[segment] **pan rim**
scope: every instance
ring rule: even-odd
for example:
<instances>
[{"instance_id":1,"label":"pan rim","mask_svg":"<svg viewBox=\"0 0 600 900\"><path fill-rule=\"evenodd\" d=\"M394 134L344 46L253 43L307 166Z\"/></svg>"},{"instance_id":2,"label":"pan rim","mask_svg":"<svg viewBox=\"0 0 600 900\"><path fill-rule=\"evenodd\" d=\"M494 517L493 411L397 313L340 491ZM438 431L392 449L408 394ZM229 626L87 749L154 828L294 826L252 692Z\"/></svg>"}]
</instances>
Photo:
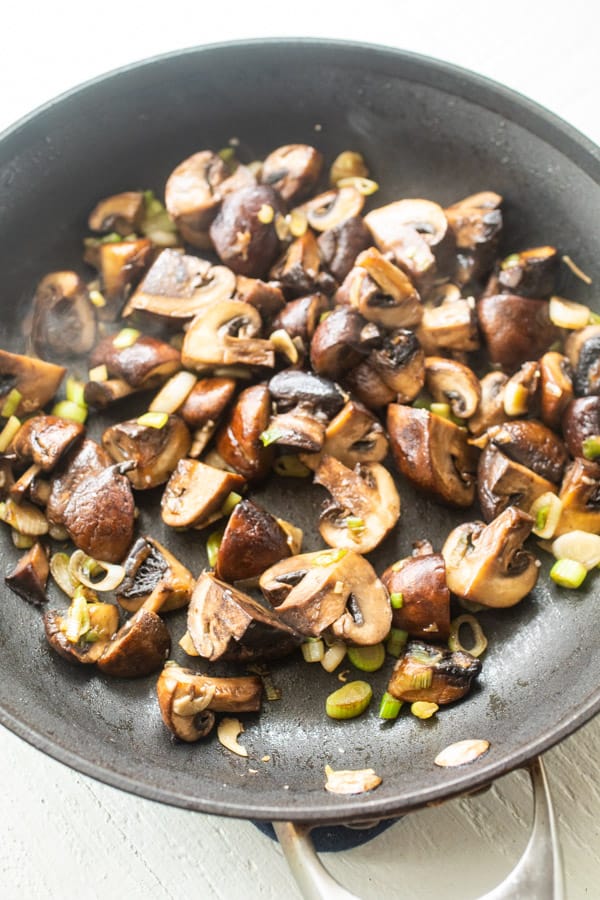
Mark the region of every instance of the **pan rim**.
<instances>
[{"instance_id":1,"label":"pan rim","mask_svg":"<svg viewBox=\"0 0 600 900\"><path fill-rule=\"evenodd\" d=\"M272 37L221 42L185 48L136 61L85 81L32 110L0 133L0 155L54 109L121 78L165 64L204 54L275 48L285 46L298 50L317 51L325 48L366 55L370 65L404 66L415 71L403 76L415 83L441 85L434 75L443 77L443 89L461 96L518 124L562 153L595 182L600 183L600 148L574 127L539 104L493 80L453 64L424 55L379 44L311 37L289 38ZM600 711L600 685L577 709L533 740L522 745L507 758L484 758L478 766L468 770L452 770L446 784L405 792L400 800L375 794L352 799L337 798L336 807L323 808L307 802L284 813L281 805L252 804L222 799L216 800L189 796L128 775L105 762L100 764L61 744L59 736L49 736L7 709L0 707L0 723L34 747L67 766L108 785L151 800L204 813L266 821L289 819L298 822L330 824L396 816L424 806L437 804L460 794L476 790L526 763L573 733Z\"/></svg>"}]
</instances>

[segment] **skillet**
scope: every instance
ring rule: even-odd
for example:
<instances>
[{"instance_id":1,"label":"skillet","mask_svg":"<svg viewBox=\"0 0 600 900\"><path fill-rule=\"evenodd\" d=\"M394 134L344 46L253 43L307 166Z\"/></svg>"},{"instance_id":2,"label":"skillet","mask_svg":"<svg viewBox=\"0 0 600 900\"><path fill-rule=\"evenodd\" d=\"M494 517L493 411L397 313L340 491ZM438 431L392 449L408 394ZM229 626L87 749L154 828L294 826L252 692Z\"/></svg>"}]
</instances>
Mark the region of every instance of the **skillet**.
<instances>
[{"instance_id":1,"label":"skillet","mask_svg":"<svg viewBox=\"0 0 600 900\"><path fill-rule=\"evenodd\" d=\"M260 158L269 148L295 141L313 142L330 159L344 148L362 151L381 186L378 205L401 196L426 196L445 205L477 190L494 189L506 197L505 251L550 242L569 253L594 280L599 279L600 152L581 135L523 98L478 77L439 62L388 49L327 41L282 40L240 43L189 50L130 67L79 88L33 114L0 138L0 265L3 276L1 346L20 348L20 326L37 281L50 269L79 267L86 216L98 198L126 189L153 188L160 196L167 175L179 161L199 148L220 148L236 136L242 159ZM46 647L38 612L5 591L0 620L0 722L43 751L86 774L145 797L199 811L264 820L335 823L387 817L478 788L538 755L576 729L600 709L600 640L593 577L579 593L563 591L549 582L545 562L537 589L514 610L484 612L480 619L490 642L478 690L428 723L402 717L392 726L380 724L374 709L356 721L332 722L324 715L324 698L338 683L318 667L289 659L273 668L282 701L268 704L259 718L248 718L244 738L251 762L225 752L215 740L196 746L173 745L159 718L152 678L126 683L71 668ZM404 508L397 534L371 555L378 570L410 552L413 539L428 537L437 549L459 516L415 494L405 482L398 482ZM251 494L271 510L306 529L305 550L317 549L313 523L321 494L295 482L275 481ZM165 541L195 573L205 564L204 540L195 535L164 536L153 497L143 497L140 528ZM375 768L384 781L374 793L355 797L332 796L323 790L323 768L328 762L335 768ZM442 746L473 736L491 741L491 751L474 765L452 770L437 769L432 761ZM11 568L19 554L4 540L0 554L2 567ZM567 281L569 296L590 302L590 293L573 281ZM384 690L388 668L370 678L377 695ZM174 641L184 632L183 620L173 618ZM175 642L174 659L185 661Z\"/></svg>"}]
</instances>

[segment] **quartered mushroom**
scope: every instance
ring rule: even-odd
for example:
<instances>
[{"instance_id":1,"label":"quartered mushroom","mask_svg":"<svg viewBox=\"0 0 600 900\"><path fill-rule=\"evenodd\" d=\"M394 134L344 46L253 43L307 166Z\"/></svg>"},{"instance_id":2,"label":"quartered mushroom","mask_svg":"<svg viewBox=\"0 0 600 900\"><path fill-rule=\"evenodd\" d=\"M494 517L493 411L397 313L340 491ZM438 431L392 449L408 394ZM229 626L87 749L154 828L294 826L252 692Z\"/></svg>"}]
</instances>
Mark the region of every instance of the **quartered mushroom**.
<instances>
[{"instance_id":1,"label":"quartered mushroom","mask_svg":"<svg viewBox=\"0 0 600 900\"><path fill-rule=\"evenodd\" d=\"M459 362L441 357L426 357L425 362L425 386L435 401L444 403L449 402L453 414L459 418L468 419L476 413L481 396L481 387L479 381L473 371L467 366Z\"/></svg>"},{"instance_id":2,"label":"quartered mushroom","mask_svg":"<svg viewBox=\"0 0 600 900\"><path fill-rule=\"evenodd\" d=\"M207 231L219 208L222 198L221 186L230 176L230 171L224 160L217 154L207 150L195 153L181 162L173 171L167 180L165 188L165 205L170 216L178 227L182 226L187 235Z\"/></svg>"},{"instance_id":3,"label":"quartered mushroom","mask_svg":"<svg viewBox=\"0 0 600 900\"><path fill-rule=\"evenodd\" d=\"M56 394L66 372L65 367L29 356L13 353L0 349L0 404L4 404L12 390L16 390L21 396L14 412L15 416L21 416L43 408Z\"/></svg>"},{"instance_id":4,"label":"quartered mushroom","mask_svg":"<svg viewBox=\"0 0 600 900\"><path fill-rule=\"evenodd\" d=\"M472 505L475 495L475 476L478 451L468 444L466 432L448 420L424 410L397 404L389 404L387 416L387 424L392 456L397 467L404 476L421 490L436 497L441 501L452 506L465 507Z\"/></svg>"},{"instance_id":5,"label":"quartered mushroom","mask_svg":"<svg viewBox=\"0 0 600 900\"><path fill-rule=\"evenodd\" d=\"M600 396L595 395L572 399L566 408L562 417L562 428L566 444L570 454L574 457L586 457L586 447L584 442L596 439L600 441ZM596 454L592 453L594 459Z\"/></svg>"},{"instance_id":6,"label":"quartered mushroom","mask_svg":"<svg viewBox=\"0 0 600 900\"><path fill-rule=\"evenodd\" d=\"M386 328L406 328L418 325L423 315L423 310L419 295L409 277L372 246L357 257L355 264L336 294L336 302L354 307L369 321L374 322Z\"/></svg>"},{"instance_id":7,"label":"quartered mushroom","mask_svg":"<svg viewBox=\"0 0 600 900\"><path fill-rule=\"evenodd\" d=\"M313 370L319 375L335 379L359 363L370 351L373 345L381 343L382 335L378 326L368 322L354 307L342 306L336 308L320 321L316 328L310 344L310 358Z\"/></svg>"},{"instance_id":8,"label":"quartered mushroom","mask_svg":"<svg viewBox=\"0 0 600 900\"><path fill-rule=\"evenodd\" d=\"M556 491L556 485L526 466L512 459L491 442L483 451L479 460L477 479L478 500L485 520L490 522L508 507L518 507L528 512L537 498L545 493Z\"/></svg>"},{"instance_id":9,"label":"quartered mushroom","mask_svg":"<svg viewBox=\"0 0 600 900\"><path fill-rule=\"evenodd\" d=\"M324 541L332 547L366 553L377 547L396 525L400 515L400 499L394 482L388 471L378 463L358 463L352 470L333 457L324 455L315 474L314 481L325 488L331 495L319 519L319 531Z\"/></svg>"},{"instance_id":10,"label":"quartered mushroom","mask_svg":"<svg viewBox=\"0 0 600 900\"><path fill-rule=\"evenodd\" d=\"M316 239L312 231L307 230L304 234L293 240L285 250L283 256L274 264L269 273L270 278L280 283L286 295L292 297L298 297L312 292L319 289L319 276L321 261L319 249Z\"/></svg>"},{"instance_id":11,"label":"quartered mushroom","mask_svg":"<svg viewBox=\"0 0 600 900\"><path fill-rule=\"evenodd\" d=\"M224 199L219 211L211 224L209 233L214 247L222 262L236 274L252 277L261 278L266 274L273 263L279 251L279 242L274 225L275 217L284 213L284 206L280 196L271 186L263 185L245 187L228 194ZM266 217L260 213L264 207L274 214Z\"/></svg>"},{"instance_id":12,"label":"quartered mushroom","mask_svg":"<svg viewBox=\"0 0 600 900\"><path fill-rule=\"evenodd\" d=\"M292 339L301 339L303 346L307 348L319 324L322 314L328 311L328 302L326 296L321 293L316 293L287 302L285 306L277 315L272 324L272 330L284 329Z\"/></svg>"},{"instance_id":13,"label":"quartered mushroom","mask_svg":"<svg viewBox=\"0 0 600 900\"><path fill-rule=\"evenodd\" d=\"M556 484L560 483L567 460L567 454L564 444L555 433L538 421L531 419L525 420L513 420L488 430L489 444L498 448L512 460L530 469L540 476Z\"/></svg>"},{"instance_id":14,"label":"quartered mushroom","mask_svg":"<svg viewBox=\"0 0 600 900\"><path fill-rule=\"evenodd\" d=\"M192 429L199 429L210 423L216 423L219 419L231 401L235 392L236 384L234 378L224 377L206 377L198 380L188 395L180 409L179 413L186 423Z\"/></svg>"},{"instance_id":15,"label":"quartered mushroom","mask_svg":"<svg viewBox=\"0 0 600 900\"><path fill-rule=\"evenodd\" d=\"M581 330L572 332L565 341L565 353L568 358L573 370L573 387L576 396L584 396L600 394L600 325L591 325Z\"/></svg>"},{"instance_id":16,"label":"quartered mushroom","mask_svg":"<svg viewBox=\"0 0 600 900\"><path fill-rule=\"evenodd\" d=\"M485 191L467 197L453 204L444 210L446 217L455 237L457 252L457 275L460 283L464 284L471 280L480 278L488 272L492 265L500 238L503 223L501 209L502 197L493 191Z\"/></svg>"},{"instance_id":17,"label":"quartered mushroom","mask_svg":"<svg viewBox=\"0 0 600 900\"><path fill-rule=\"evenodd\" d=\"M167 592L160 609L162 613L181 608L189 603L195 581L188 569L165 547L152 537L144 536L137 539L124 562L125 575L118 587L117 601L122 608L131 613L136 612L150 597L160 584Z\"/></svg>"},{"instance_id":18,"label":"quartered mushroom","mask_svg":"<svg viewBox=\"0 0 600 900\"><path fill-rule=\"evenodd\" d=\"M46 637L52 649L69 662L76 665L91 665L96 663L119 628L119 616L117 608L109 603L90 603L82 596L74 600L68 611L50 610L44 613L43 619Z\"/></svg>"},{"instance_id":19,"label":"quartered mushroom","mask_svg":"<svg viewBox=\"0 0 600 900\"><path fill-rule=\"evenodd\" d=\"M171 648L171 638L167 627L158 614L168 595L168 588L160 582L157 587L145 601L138 611L121 627L108 643L97 661L98 668L104 673L118 678L137 678L150 674L162 668Z\"/></svg>"},{"instance_id":20,"label":"quartered mushroom","mask_svg":"<svg viewBox=\"0 0 600 900\"><path fill-rule=\"evenodd\" d=\"M26 420L21 426L10 446L10 451L16 455L18 461L24 463L33 463L40 471L47 472L52 470L63 455L69 451L84 436L85 430L82 424L50 415L38 415Z\"/></svg>"},{"instance_id":21,"label":"quartered mushroom","mask_svg":"<svg viewBox=\"0 0 600 900\"><path fill-rule=\"evenodd\" d=\"M320 152L310 145L302 144L292 144L279 147L270 153L264 160L261 175L261 182L275 188L286 202L297 201L309 194L317 182L321 173L323 162L323 158Z\"/></svg>"},{"instance_id":22,"label":"quartered mushroom","mask_svg":"<svg viewBox=\"0 0 600 900\"><path fill-rule=\"evenodd\" d=\"M139 232L145 211L144 192L136 191L127 191L118 194L109 196L99 201L89 215L88 224L90 230L101 233L114 232L124 237Z\"/></svg>"},{"instance_id":23,"label":"quartered mushroom","mask_svg":"<svg viewBox=\"0 0 600 900\"><path fill-rule=\"evenodd\" d=\"M500 366L507 371L514 371L527 360L536 359L548 350L550 346L558 337L558 331L550 320L547 301L527 298L511 294L497 294L484 297L478 302L477 313L480 326L491 362Z\"/></svg>"},{"instance_id":24,"label":"quartered mushroom","mask_svg":"<svg viewBox=\"0 0 600 900\"><path fill-rule=\"evenodd\" d=\"M439 306L424 305L422 321L417 330L417 336L427 355L438 355L442 352L454 352L465 353L474 351L479 348L479 338L475 308L475 303L472 297L460 298L444 301Z\"/></svg>"},{"instance_id":25,"label":"quartered mushroom","mask_svg":"<svg viewBox=\"0 0 600 900\"><path fill-rule=\"evenodd\" d=\"M419 701L432 702L441 706L457 701L469 692L482 667L481 661L463 651L452 652L446 649L415 640L409 642L394 668L387 690L396 699L411 703Z\"/></svg>"},{"instance_id":26,"label":"quartered mushroom","mask_svg":"<svg viewBox=\"0 0 600 900\"><path fill-rule=\"evenodd\" d=\"M406 329L398 329L384 336L379 346L371 350L368 357L345 375L344 382L363 403L370 408L378 409L394 401L406 403L415 399L423 387L425 379L425 354L414 332Z\"/></svg>"},{"instance_id":27,"label":"quartered mushroom","mask_svg":"<svg viewBox=\"0 0 600 900\"><path fill-rule=\"evenodd\" d=\"M33 302L30 339L36 354L44 360L48 357L59 358L83 355L91 349L94 343L96 334L96 318L94 309L90 302L86 285L76 273L71 271L52 272L44 277L37 287Z\"/></svg>"},{"instance_id":28,"label":"quartered mushroom","mask_svg":"<svg viewBox=\"0 0 600 900\"><path fill-rule=\"evenodd\" d=\"M268 386L263 383L247 388L241 392L224 422L217 433L215 441L217 453L225 466L237 472L249 481L260 481L269 473L274 457L274 446L266 446L260 436L268 429L271 412L271 399Z\"/></svg>"},{"instance_id":29,"label":"quartered mushroom","mask_svg":"<svg viewBox=\"0 0 600 900\"><path fill-rule=\"evenodd\" d=\"M121 473L118 465L114 465L110 456L92 440L84 439L82 443L71 451L63 460L51 482L51 489L46 508L47 517L52 524L64 526L74 544L93 558L117 564L125 557L132 541L134 526L134 502L129 480Z\"/></svg>"},{"instance_id":30,"label":"quartered mushroom","mask_svg":"<svg viewBox=\"0 0 600 900\"><path fill-rule=\"evenodd\" d=\"M226 266L219 266L198 257L184 254L175 249L163 249L141 282L128 301L122 313L126 317L139 312L170 321L180 322L190 319L205 308L231 297L235 289L235 276Z\"/></svg>"},{"instance_id":31,"label":"quartered mushroom","mask_svg":"<svg viewBox=\"0 0 600 900\"><path fill-rule=\"evenodd\" d=\"M383 461L388 451L388 441L382 426L372 413L359 403L353 400L347 402L338 414L330 421L325 430L325 439L320 454L301 454L301 461L314 471L317 469L324 455L329 455L351 469L358 464Z\"/></svg>"},{"instance_id":32,"label":"quartered mushroom","mask_svg":"<svg viewBox=\"0 0 600 900\"><path fill-rule=\"evenodd\" d=\"M154 249L152 242L147 238L139 238L101 244L98 250L98 268L100 275L104 304L97 307L98 318L105 321L114 321L119 315L126 300L145 272L153 259Z\"/></svg>"},{"instance_id":33,"label":"quartered mushroom","mask_svg":"<svg viewBox=\"0 0 600 900\"><path fill-rule=\"evenodd\" d=\"M392 625L407 632L410 637L433 641L447 642L450 631L450 594L446 581L445 561L442 555L427 548L429 552L419 553L395 563L386 569L381 578L392 599L396 601L392 610Z\"/></svg>"},{"instance_id":34,"label":"quartered mushroom","mask_svg":"<svg viewBox=\"0 0 600 900\"><path fill-rule=\"evenodd\" d=\"M330 418L340 410L344 403L344 396L336 384L323 377L302 371L289 369L278 373L269 381L269 390L275 406L275 413L270 419L266 435L268 443L288 446L311 453L319 451L323 445L326 425Z\"/></svg>"},{"instance_id":35,"label":"quartered mushroom","mask_svg":"<svg viewBox=\"0 0 600 900\"><path fill-rule=\"evenodd\" d=\"M540 414L544 424L558 431L564 413L573 397L573 387L571 366L567 357L555 351L549 351L539 359L540 387Z\"/></svg>"},{"instance_id":36,"label":"quartered mushroom","mask_svg":"<svg viewBox=\"0 0 600 900\"><path fill-rule=\"evenodd\" d=\"M322 264L334 277L338 283L342 283L354 265L355 260L361 252L368 249L372 243L371 233L360 216L354 216L344 220L339 224L321 233L318 239L318 245Z\"/></svg>"},{"instance_id":37,"label":"quartered mushroom","mask_svg":"<svg viewBox=\"0 0 600 900\"><path fill-rule=\"evenodd\" d=\"M16 565L5 577L5 581L8 587L18 595L28 602L34 605L39 606L47 602L46 587L49 573L48 550L37 540L33 545L19 560Z\"/></svg>"},{"instance_id":38,"label":"quartered mushroom","mask_svg":"<svg viewBox=\"0 0 600 900\"><path fill-rule=\"evenodd\" d=\"M166 486L161 502L162 519L166 524L176 529L193 528L203 528L225 515L223 507L230 493L239 491L244 485L244 479L238 474L213 467L194 459L180 459Z\"/></svg>"},{"instance_id":39,"label":"quartered mushroom","mask_svg":"<svg viewBox=\"0 0 600 900\"><path fill-rule=\"evenodd\" d=\"M347 220L358 216L362 210L365 200L364 196L356 188L348 186L334 190L330 190L318 195L305 203L297 209L305 215L309 225L316 231L325 232L340 225Z\"/></svg>"},{"instance_id":40,"label":"quartered mushroom","mask_svg":"<svg viewBox=\"0 0 600 900\"><path fill-rule=\"evenodd\" d=\"M555 247L549 246L541 246L510 254L500 264L496 273L492 277L495 293L509 293L531 298L546 299L554 292L556 279L560 265L560 258Z\"/></svg>"},{"instance_id":41,"label":"quartered mushroom","mask_svg":"<svg viewBox=\"0 0 600 900\"><path fill-rule=\"evenodd\" d=\"M165 422L159 426L144 423L144 417L115 424L104 431L102 438L102 445L116 463L130 462L134 465L126 472L133 487L139 490L151 489L167 481L181 459L186 456L191 446L191 434L180 416L165 414Z\"/></svg>"},{"instance_id":42,"label":"quartered mushroom","mask_svg":"<svg viewBox=\"0 0 600 900\"><path fill-rule=\"evenodd\" d=\"M215 574L220 579L230 583L254 578L278 561L291 555L288 536L275 517L262 507L245 498L235 506L228 520L218 551L215 567Z\"/></svg>"},{"instance_id":43,"label":"quartered mushroom","mask_svg":"<svg viewBox=\"0 0 600 900\"><path fill-rule=\"evenodd\" d=\"M559 493L559 498L562 505L561 515L555 531L556 536L570 531L579 530L596 534L600 534L600 464L578 457L566 470Z\"/></svg>"},{"instance_id":44,"label":"quartered mushroom","mask_svg":"<svg viewBox=\"0 0 600 900\"><path fill-rule=\"evenodd\" d=\"M492 608L510 607L522 600L534 587L538 578L539 568L535 557L522 547L535 522L528 514L513 506L505 509L500 515L487 525L479 521L463 523L453 530L447 538L442 551L446 566L446 576L449 589L460 598Z\"/></svg>"},{"instance_id":45,"label":"quartered mushroom","mask_svg":"<svg viewBox=\"0 0 600 900\"><path fill-rule=\"evenodd\" d=\"M483 434L488 429L505 421L507 417L504 407L504 393L506 385L509 379L505 373L498 371L493 371L486 374L480 381L480 399L477 410L470 418L467 424L470 432L475 436Z\"/></svg>"},{"instance_id":46,"label":"quartered mushroom","mask_svg":"<svg viewBox=\"0 0 600 900\"><path fill-rule=\"evenodd\" d=\"M258 310L249 304L238 300L228 299L210 306L197 315L190 324L185 334L182 349L182 361L185 367L195 370L201 370L216 366L242 364L256 366L274 367L275 355L273 346L270 342L259 337L262 327L262 321Z\"/></svg>"},{"instance_id":47,"label":"quartered mushroom","mask_svg":"<svg viewBox=\"0 0 600 900\"><path fill-rule=\"evenodd\" d=\"M259 711L262 697L262 683L259 677L255 676L220 678L210 677L168 662L157 681L157 693L160 711L166 727L179 739L186 742L194 742L206 736L214 725L214 712L232 712L239 713Z\"/></svg>"},{"instance_id":48,"label":"quartered mushroom","mask_svg":"<svg viewBox=\"0 0 600 900\"><path fill-rule=\"evenodd\" d=\"M296 631L279 619L278 615L248 595L224 582L211 573L203 572L197 581L188 610L187 628L193 644L199 655L211 661L230 659L240 661L263 658L276 658L289 654L298 644L301 638Z\"/></svg>"},{"instance_id":49,"label":"quartered mushroom","mask_svg":"<svg viewBox=\"0 0 600 900\"><path fill-rule=\"evenodd\" d=\"M257 309L264 320L269 320L284 308L286 300L278 282L269 281L238 275L236 281L235 299L249 304Z\"/></svg>"}]
</instances>

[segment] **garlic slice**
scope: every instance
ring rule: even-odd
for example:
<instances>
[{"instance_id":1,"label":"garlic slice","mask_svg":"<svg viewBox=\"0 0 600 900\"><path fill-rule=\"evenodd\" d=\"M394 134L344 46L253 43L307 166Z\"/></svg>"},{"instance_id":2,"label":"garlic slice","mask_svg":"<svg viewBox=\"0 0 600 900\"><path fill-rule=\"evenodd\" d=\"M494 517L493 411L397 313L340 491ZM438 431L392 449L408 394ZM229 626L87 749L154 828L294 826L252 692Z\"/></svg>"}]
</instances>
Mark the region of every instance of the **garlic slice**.
<instances>
[{"instance_id":1,"label":"garlic slice","mask_svg":"<svg viewBox=\"0 0 600 900\"><path fill-rule=\"evenodd\" d=\"M474 761L486 753L490 747L490 742L486 740L477 740L465 740L457 742L446 747L437 755L434 761L435 765L442 767L458 767Z\"/></svg>"},{"instance_id":2,"label":"garlic slice","mask_svg":"<svg viewBox=\"0 0 600 900\"><path fill-rule=\"evenodd\" d=\"M237 739L240 733L243 733L244 729L242 724L238 719L226 717L222 719L218 726L217 731L218 740L225 748L242 757L247 757L248 753L247 749L238 743Z\"/></svg>"},{"instance_id":3,"label":"garlic slice","mask_svg":"<svg viewBox=\"0 0 600 900\"><path fill-rule=\"evenodd\" d=\"M325 789L332 793L343 794L354 794L366 792L374 789L382 783L382 778L376 774L373 769L353 770L342 770L334 771L329 765L325 765L325 771L327 778L325 785Z\"/></svg>"}]
</instances>

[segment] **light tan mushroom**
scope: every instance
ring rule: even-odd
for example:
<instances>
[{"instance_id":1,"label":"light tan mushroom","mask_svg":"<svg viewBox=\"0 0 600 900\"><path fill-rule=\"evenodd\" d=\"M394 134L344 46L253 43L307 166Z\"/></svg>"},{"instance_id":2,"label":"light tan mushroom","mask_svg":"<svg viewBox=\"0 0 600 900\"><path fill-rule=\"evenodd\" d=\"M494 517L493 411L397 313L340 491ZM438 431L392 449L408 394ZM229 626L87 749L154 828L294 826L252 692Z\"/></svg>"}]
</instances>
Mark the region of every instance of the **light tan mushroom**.
<instances>
[{"instance_id":1,"label":"light tan mushroom","mask_svg":"<svg viewBox=\"0 0 600 900\"><path fill-rule=\"evenodd\" d=\"M541 418L545 425L556 430L560 427L562 416L573 397L573 386L571 374L571 368L568 358L555 351L549 351L539 359Z\"/></svg>"},{"instance_id":2,"label":"light tan mushroom","mask_svg":"<svg viewBox=\"0 0 600 900\"><path fill-rule=\"evenodd\" d=\"M343 187L337 190L331 190L318 195L305 203L297 209L305 215L310 226L316 231L323 232L340 225L345 220L360 214L364 205L365 198L355 187Z\"/></svg>"},{"instance_id":3,"label":"light tan mushroom","mask_svg":"<svg viewBox=\"0 0 600 900\"><path fill-rule=\"evenodd\" d=\"M555 492L555 485L525 466L511 459L491 443L484 450L480 457L477 480L478 499L485 519L490 522L509 506L529 511L535 500L544 493Z\"/></svg>"},{"instance_id":4,"label":"light tan mushroom","mask_svg":"<svg viewBox=\"0 0 600 900\"><path fill-rule=\"evenodd\" d=\"M318 467L324 455L330 455L351 469L359 463L381 462L388 453L388 442L383 428L374 415L358 402L350 400L330 422L325 431L325 438L321 454L301 454L301 461L315 471Z\"/></svg>"},{"instance_id":5,"label":"light tan mushroom","mask_svg":"<svg viewBox=\"0 0 600 900\"><path fill-rule=\"evenodd\" d=\"M507 417L504 408L504 390L509 378L504 372L494 371L486 374L480 381L480 400L477 411L470 418L468 422L469 431L476 436L485 433L487 429L500 424L505 421Z\"/></svg>"},{"instance_id":6,"label":"light tan mushroom","mask_svg":"<svg viewBox=\"0 0 600 900\"><path fill-rule=\"evenodd\" d=\"M13 414L20 416L33 412L42 408L55 396L61 383L66 371L65 367L44 361L30 356L13 353L0 349L0 405L4 403L12 389L16 389L22 396Z\"/></svg>"},{"instance_id":7,"label":"light tan mushroom","mask_svg":"<svg viewBox=\"0 0 600 900\"><path fill-rule=\"evenodd\" d=\"M131 613L136 612L150 597L160 584L167 591L161 606L161 613L181 608L189 603L194 584L194 579L188 569L182 565L170 551L152 537L144 536L136 541L123 564L125 569L125 576L118 587L117 601L122 608Z\"/></svg>"},{"instance_id":8,"label":"light tan mushroom","mask_svg":"<svg viewBox=\"0 0 600 900\"><path fill-rule=\"evenodd\" d=\"M212 305L197 316L191 323L185 335L182 350L182 360L185 367L198 370L217 365L245 364L273 367L275 360L274 348L270 342L259 338L262 325L260 315L255 307L241 301L229 299Z\"/></svg>"},{"instance_id":9,"label":"light tan mushroom","mask_svg":"<svg viewBox=\"0 0 600 900\"><path fill-rule=\"evenodd\" d=\"M476 413L481 396L481 388L477 377L469 367L456 361L440 357L426 357L425 362L425 382L427 389L436 402L449 402L454 415L463 419L468 419Z\"/></svg>"},{"instance_id":10,"label":"light tan mushroom","mask_svg":"<svg viewBox=\"0 0 600 900\"><path fill-rule=\"evenodd\" d=\"M161 502L162 518L167 525L177 529L190 528L203 528L225 515L222 507L230 493L239 491L245 483L240 475L215 468L193 459L180 459L165 489Z\"/></svg>"},{"instance_id":11,"label":"light tan mushroom","mask_svg":"<svg viewBox=\"0 0 600 900\"><path fill-rule=\"evenodd\" d=\"M580 530L600 535L600 467L598 463L581 458L577 458L567 469L559 493L559 498L562 504L561 516L555 532L555 536L571 531Z\"/></svg>"},{"instance_id":12,"label":"light tan mushroom","mask_svg":"<svg viewBox=\"0 0 600 900\"><path fill-rule=\"evenodd\" d=\"M417 335L421 344L428 355L437 355L441 351L448 351L471 352L479 348L479 341L475 311L475 303L472 297L447 301L438 306L425 306L421 323L417 330Z\"/></svg>"},{"instance_id":13,"label":"light tan mushroom","mask_svg":"<svg viewBox=\"0 0 600 900\"><path fill-rule=\"evenodd\" d=\"M126 191L100 200L89 215L88 224L90 230L102 233L115 232L124 237L139 232L145 209L144 196L143 192L133 191Z\"/></svg>"},{"instance_id":14,"label":"light tan mushroom","mask_svg":"<svg viewBox=\"0 0 600 900\"><path fill-rule=\"evenodd\" d=\"M372 247L358 255L354 266L337 293L336 298L337 302L346 303L356 308L369 321L375 322L387 328L403 328L417 326L424 314L419 295L411 281L405 273L382 255L376 248Z\"/></svg>"},{"instance_id":15,"label":"light tan mushroom","mask_svg":"<svg viewBox=\"0 0 600 900\"><path fill-rule=\"evenodd\" d=\"M183 420L175 415L165 416L166 420L161 427L144 424L143 417L116 424L106 429L102 437L102 445L115 462L131 461L136 465L126 473L133 487L139 490L151 489L167 481L181 459L187 455L191 445L191 435Z\"/></svg>"}]
</instances>

